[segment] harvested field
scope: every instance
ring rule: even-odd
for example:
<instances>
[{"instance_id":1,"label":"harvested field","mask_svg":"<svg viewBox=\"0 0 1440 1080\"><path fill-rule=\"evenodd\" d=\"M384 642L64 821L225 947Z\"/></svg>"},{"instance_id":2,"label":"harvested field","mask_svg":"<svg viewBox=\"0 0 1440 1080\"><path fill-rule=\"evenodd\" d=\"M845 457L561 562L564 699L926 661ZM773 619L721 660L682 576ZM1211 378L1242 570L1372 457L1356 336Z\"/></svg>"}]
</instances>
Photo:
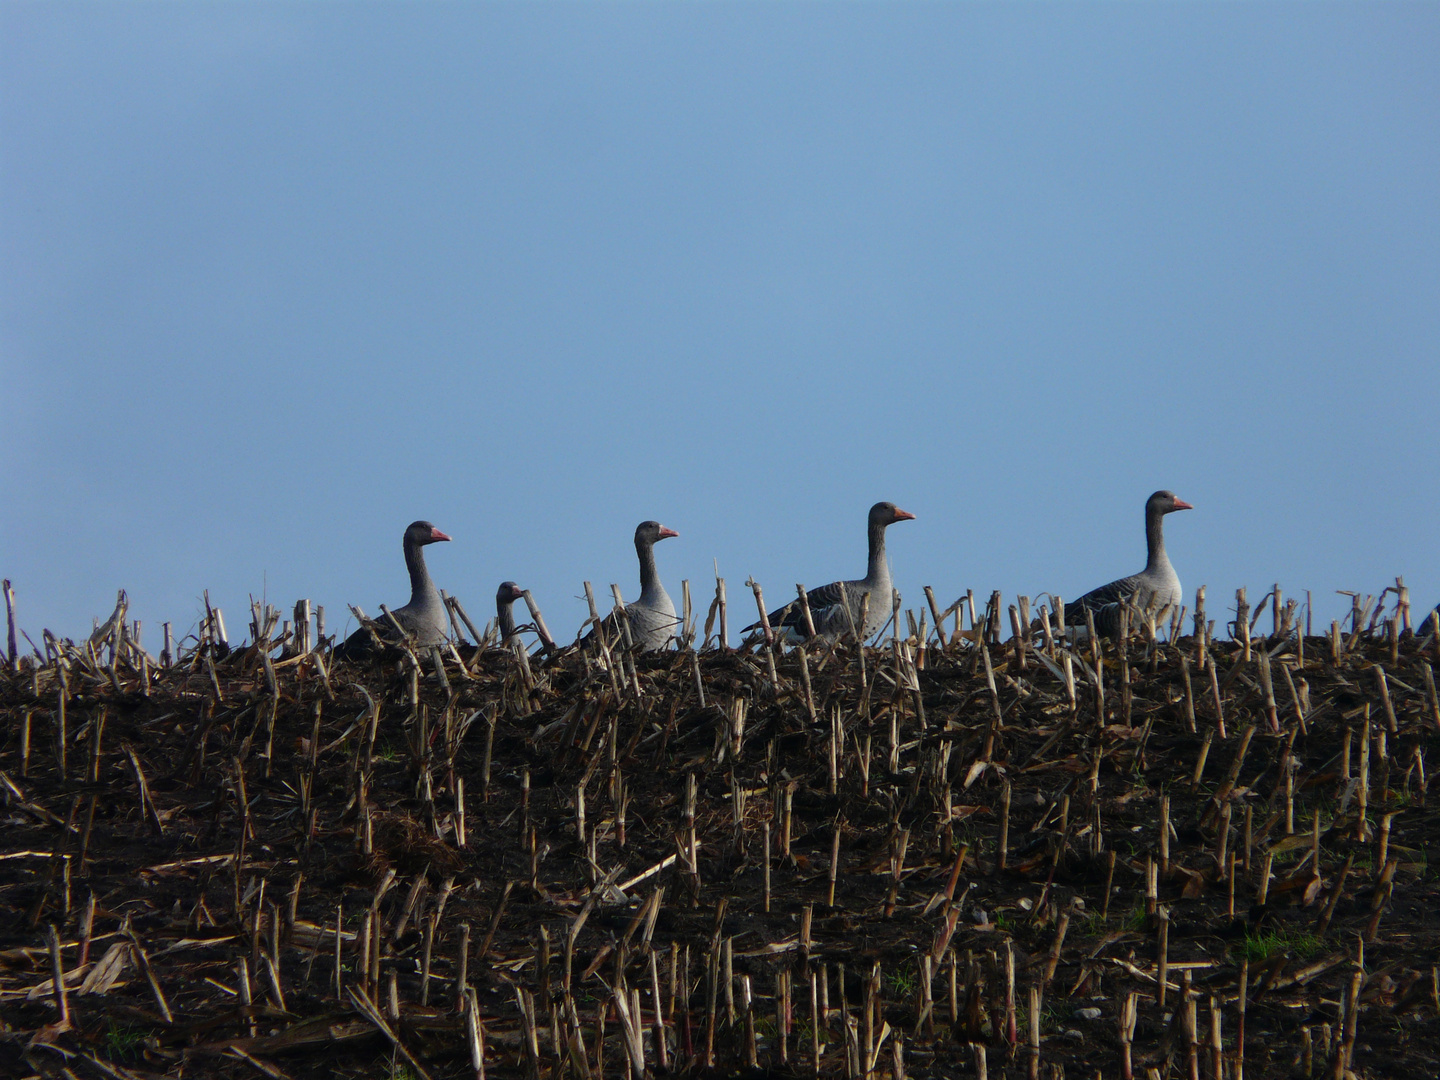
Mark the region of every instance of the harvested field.
<instances>
[{"instance_id":1,"label":"harvested field","mask_svg":"<svg viewBox=\"0 0 1440 1080\"><path fill-rule=\"evenodd\" d=\"M367 666L333 663L304 639L269 640L277 620L257 611L249 645L229 649L209 633L165 667L125 638L123 611L80 645L46 639L47 656L9 664L1 681L0 1074L90 1077L576 1077L659 1075L1217 1077L1440 1075L1440 883L1426 856L1440 829L1425 792L1440 728L1433 669L1440 646L1409 631L1406 606L1359 605L1350 625L1299 637L1294 605L1260 603L1257 636L1243 606L1233 639L1147 626L1120 644L1061 646L1016 637L997 597L967 628L918 628L881 648L690 650L606 661L570 649L525 657L491 644L417 658L400 649Z\"/></svg>"}]
</instances>

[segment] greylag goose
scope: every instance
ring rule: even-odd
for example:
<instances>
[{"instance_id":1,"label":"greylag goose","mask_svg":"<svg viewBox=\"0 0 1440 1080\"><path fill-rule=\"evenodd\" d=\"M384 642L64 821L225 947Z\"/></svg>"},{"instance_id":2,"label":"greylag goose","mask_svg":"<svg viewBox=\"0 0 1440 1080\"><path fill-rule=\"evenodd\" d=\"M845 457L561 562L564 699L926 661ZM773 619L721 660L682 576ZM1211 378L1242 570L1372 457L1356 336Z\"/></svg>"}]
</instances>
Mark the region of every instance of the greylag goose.
<instances>
[{"instance_id":1,"label":"greylag goose","mask_svg":"<svg viewBox=\"0 0 1440 1080\"><path fill-rule=\"evenodd\" d=\"M637 600L625 605L624 610L628 618L631 641L638 651L662 650L678 635L679 625L674 606L658 576L653 548L658 541L680 535L676 531L651 520L639 524L635 530L634 541L639 561L641 592ZM606 638L613 646L624 643L624 630L617 625L613 614L604 619ZM583 638L584 643L594 642L594 629Z\"/></svg>"},{"instance_id":2,"label":"greylag goose","mask_svg":"<svg viewBox=\"0 0 1440 1080\"><path fill-rule=\"evenodd\" d=\"M445 605L429 574L423 553L424 546L435 542L448 541L452 539L428 521L415 521L408 526L403 536L403 551L411 583L411 597L407 604L391 611L396 621L422 647L440 645L448 638L449 623ZM375 645L371 632L363 627L350 635L334 652L340 659L362 660L373 652ZM375 619L382 637L389 642L396 639L388 619L382 618Z\"/></svg>"},{"instance_id":3,"label":"greylag goose","mask_svg":"<svg viewBox=\"0 0 1440 1080\"><path fill-rule=\"evenodd\" d=\"M1145 507L1145 525L1148 556L1146 566L1140 573L1110 582L1065 605L1066 625L1083 627L1086 622L1086 611L1092 611L1097 634L1112 636L1119 632L1121 602L1127 601L1143 609L1153 606L1157 611L1168 604L1178 609L1182 601L1182 585L1167 555L1163 533L1163 517L1173 511L1193 509L1192 505L1178 498L1168 490L1154 492L1147 500Z\"/></svg>"},{"instance_id":4,"label":"greylag goose","mask_svg":"<svg viewBox=\"0 0 1440 1080\"><path fill-rule=\"evenodd\" d=\"M1427 616L1422 622L1417 633L1422 635L1434 634L1440 626L1440 603L1431 608Z\"/></svg>"},{"instance_id":5,"label":"greylag goose","mask_svg":"<svg viewBox=\"0 0 1440 1080\"><path fill-rule=\"evenodd\" d=\"M523 592L514 581L506 581L500 585L496 595L497 613L497 624L502 644L508 642L517 630L513 610L514 603L523 598Z\"/></svg>"},{"instance_id":6,"label":"greylag goose","mask_svg":"<svg viewBox=\"0 0 1440 1080\"><path fill-rule=\"evenodd\" d=\"M867 521L868 553L867 575L862 579L835 582L807 591L807 599L816 636L831 643L850 631L853 624L863 641L879 631L892 614L892 589L890 571L885 548L885 529L895 522L915 519L915 515L882 500L870 508ZM798 642L807 639L807 629L803 612L797 599L767 616L772 628L784 640ZM860 621L866 595L869 601L863 628ZM760 623L745 628L745 633L759 629Z\"/></svg>"}]
</instances>

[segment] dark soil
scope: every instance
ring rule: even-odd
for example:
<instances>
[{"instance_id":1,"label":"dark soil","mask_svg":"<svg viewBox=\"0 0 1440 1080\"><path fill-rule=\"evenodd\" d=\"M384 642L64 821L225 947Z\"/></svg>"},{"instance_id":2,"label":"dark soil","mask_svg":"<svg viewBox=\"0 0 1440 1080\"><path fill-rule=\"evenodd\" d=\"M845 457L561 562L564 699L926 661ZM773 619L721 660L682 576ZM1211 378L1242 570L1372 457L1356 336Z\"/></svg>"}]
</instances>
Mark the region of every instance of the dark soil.
<instances>
[{"instance_id":1,"label":"dark soil","mask_svg":"<svg viewBox=\"0 0 1440 1080\"><path fill-rule=\"evenodd\" d=\"M204 647L167 670L110 659L115 642L53 647L51 659L0 676L0 765L6 810L0 836L0 1076L473 1076L468 1010L456 1011L462 941L490 1076L619 1076L629 1068L619 988L640 1004L639 1051L649 1072L814 1074L812 980L822 1008L820 1072L840 1077L876 1043L874 1074L917 1077L974 1076L982 1051L990 1076L1122 1076L1121 1018L1132 1001L1134 1074L1214 1076L1212 1026L1228 1077L1242 1046L1247 1077L1333 1075L1342 1056L1356 1077L1440 1076L1440 883L1426 856L1440 829L1425 790L1440 731L1430 672L1437 646L1404 633L1392 647L1383 625L1343 640L1337 664L1328 638L1275 642L1209 644L1223 705L1223 735L1197 642L1128 643L1128 687L1114 645L1106 645L1102 729L1087 645L1072 653L1078 699L1031 649L1022 667L1013 642L989 644L995 691L974 638L928 647L917 671L894 649L855 650L810 648L808 704L797 652L783 654L772 685L765 652L704 652L686 652L639 658L613 674L573 649L522 666L501 648L446 662L447 688L398 652L367 666L334 665L327 687L314 660L275 649ZM51 989L53 926L66 976L68 1021ZM1161 928L1168 943L1165 1004L1156 1001ZM1165 797L1173 835L1161 867L1160 821ZM659 1054L652 972L657 977L666 1054ZM456 789L463 778L465 845L457 839ZM378 923L379 954L361 947L364 927ZM1273 710L1258 655L1269 647ZM344 929L337 998L336 919ZM63 698L66 768L57 759ZM1037 990L1039 1059L1030 1046ZM1388 675L1391 725L1376 668ZM420 977L431 933L428 994ZM999 849L1008 790L1008 844ZM1268 901L1257 903L1267 858Z\"/></svg>"}]
</instances>

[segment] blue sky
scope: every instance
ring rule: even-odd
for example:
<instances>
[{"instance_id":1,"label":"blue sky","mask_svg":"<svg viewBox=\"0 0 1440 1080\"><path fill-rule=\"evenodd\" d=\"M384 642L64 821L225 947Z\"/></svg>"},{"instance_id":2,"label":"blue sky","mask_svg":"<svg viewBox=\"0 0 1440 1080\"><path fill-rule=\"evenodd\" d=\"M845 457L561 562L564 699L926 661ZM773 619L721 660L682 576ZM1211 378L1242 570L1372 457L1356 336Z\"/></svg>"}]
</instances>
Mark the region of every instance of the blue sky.
<instances>
[{"instance_id":1,"label":"blue sky","mask_svg":"<svg viewBox=\"0 0 1440 1080\"><path fill-rule=\"evenodd\" d=\"M206 588L240 629L248 595L325 603L333 627L350 601L370 611L407 597L399 536L412 518L430 518L456 540L430 549L434 577L480 618L503 578L531 587L559 637L583 619L582 580L636 594L634 523L654 517L682 533L657 550L672 595L686 576L708 602L716 559L736 598L751 573L774 599L864 570L864 511L884 497L919 515L891 530L891 560L907 606L974 590L1071 596L1142 566L1141 504L1165 486L1198 508L1168 519L1170 552L1187 590L1207 583L1213 609L1238 586L1315 592L1317 617L1340 613L1339 588L1375 592L1404 574L1418 607L1440 600L1440 393L1440 6L1432 4L1016 5L25 4L0 4L0 573L14 579L23 627L80 635L125 586L150 643L162 619L190 629Z\"/></svg>"}]
</instances>

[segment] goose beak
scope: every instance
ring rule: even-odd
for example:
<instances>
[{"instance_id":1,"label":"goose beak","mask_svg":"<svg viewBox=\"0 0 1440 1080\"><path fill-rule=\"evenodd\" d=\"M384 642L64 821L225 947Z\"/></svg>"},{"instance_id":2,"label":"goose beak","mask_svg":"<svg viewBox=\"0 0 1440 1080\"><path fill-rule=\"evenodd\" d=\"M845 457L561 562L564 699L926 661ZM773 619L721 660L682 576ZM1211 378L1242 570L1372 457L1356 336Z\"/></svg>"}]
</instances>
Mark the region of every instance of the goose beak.
<instances>
[{"instance_id":1,"label":"goose beak","mask_svg":"<svg viewBox=\"0 0 1440 1080\"><path fill-rule=\"evenodd\" d=\"M444 541L450 541L452 538L437 528L432 527L432 532L429 538L431 542Z\"/></svg>"},{"instance_id":2,"label":"goose beak","mask_svg":"<svg viewBox=\"0 0 1440 1080\"><path fill-rule=\"evenodd\" d=\"M912 513L897 508L895 512L893 520L895 521L908 520L915 520L917 516Z\"/></svg>"},{"instance_id":3,"label":"goose beak","mask_svg":"<svg viewBox=\"0 0 1440 1080\"><path fill-rule=\"evenodd\" d=\"M676 531L667 527L662 526L658 534L660 539L675 537L681 535Z\"/></svg>"},{"instance_id":4,"label":"goose beak","mask_svg":"<svg viewBox=\"0 0 1440 1080\"><path fill-rule=\"evenodd\" d=\"M1174 510L1185 510L1194 509L1193 505L1189 503L1177 498L1174 504Z\"/></svg>"}]
</instances>

